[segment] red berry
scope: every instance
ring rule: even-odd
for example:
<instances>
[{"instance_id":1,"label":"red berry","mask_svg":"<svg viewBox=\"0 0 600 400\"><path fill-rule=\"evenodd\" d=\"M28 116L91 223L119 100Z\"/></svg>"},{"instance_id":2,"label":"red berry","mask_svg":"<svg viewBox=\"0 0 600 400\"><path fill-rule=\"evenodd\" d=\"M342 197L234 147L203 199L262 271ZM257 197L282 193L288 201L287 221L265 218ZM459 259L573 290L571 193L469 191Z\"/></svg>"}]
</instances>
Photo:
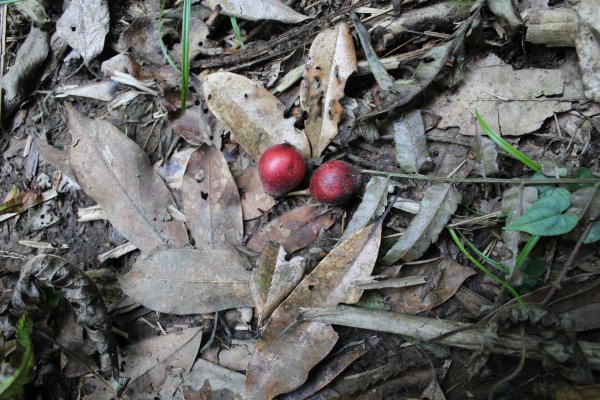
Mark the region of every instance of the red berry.
<instances>
[{"instance_id":1,"label":"red berry","mask_svg":"<svg viewBox=\"0 0 600 400\"><path fill-rule=\"evenodd\" d=\"M309 191L311 196L317 200L329 204L341 204L347 202L359 188L361 183L361 178L360 171L351 165L345 162L337 160L333 160L324 163L315 171L310 181Z\"/></svg>"},{"instance_id":2,"label":"red berry","mask_svg":"<svg viewBox=\"0 0 600 400\"><path fill-rule=\"evenodd\" d=\"M261 156L258 163L258 168L259 176L265 192L274 196L279 196L290 191L299 185L304 178L306 170L306 165L302 155L291 145L286 143L273 146L267 149Z\"/></svg>"}]
</instances>

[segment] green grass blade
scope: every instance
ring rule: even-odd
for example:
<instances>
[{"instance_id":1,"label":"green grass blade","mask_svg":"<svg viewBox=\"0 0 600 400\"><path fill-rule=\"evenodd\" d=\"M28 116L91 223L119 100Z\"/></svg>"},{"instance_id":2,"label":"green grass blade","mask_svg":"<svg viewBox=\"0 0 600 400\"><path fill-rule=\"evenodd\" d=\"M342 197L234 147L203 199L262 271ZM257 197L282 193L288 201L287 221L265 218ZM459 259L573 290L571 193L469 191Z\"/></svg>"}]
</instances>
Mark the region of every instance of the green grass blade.
<instances>
[{"instance_id":1,"label":"green grass blade","mask_svg":"<svg viewBox=\"0 0 600 400\"><path fill-rule=\"evenodd\" d=\"M525 305L519 294L512 286L505 281L500 278L489 270L484 266L476 259L472 256L464 246L460 240L454 229L450 228L449 231L452 238L457 246L464 255L472 262L483 272L498 283L508 291L517 301L521 305Z\"/></svg>"},{"instance_id":2,"label":"green grass blade","mask_svg":"<svg viewBox=\"0 0 600 400\"><path fill-rule=\"evenodd\" d=\"M522 250L518 255L516 264L518 268L522 267L531 252L541 237L541 236L536 235L532 235Z\"/></svg>"},{"instance_id":3,"label":"green grass blade","mask_svg":"<svg viewBox=\"0 0 600 400\"><path fill-rule=\"evenodd\" d=\"M532 170L536 172L541 171L541 166L536 162L520 151L513 146L498 134L492 130L486 122L482 117L476 109L476 118L484 133L506 152Z\"/></svg>"},{"instance_id":4,"label":"green grass blade","mask_svg":"<svg viewBox=\"0 0 600 400\"><path fill-rule=\"evenodd\" d=\"M24 386L29 382L31 371L35 364L35 359L33 349L33 344L31 338L33 327L33 323L26 312L18 320L16 328L16 337L19 348L22 352L19 364L12 374L0 382L0 400L7 400L16 398L21 392Z\"/></svg>"},{"instance_id":5,"label":"green grass blade","mask_svg":"<svg viewBox=\"0 0 600 400\"><path fill-rule=\"evenodd\" d=\"M509 273L510 272L508 268L502 264L494 260L487 256L478 249L467 237L462 234L459 230L458 232L462 239L467 245L478 257L482 259L488 264L501 271L505 273Z\"/></svg>"},{"instance_id":6,"label":"green grass blade","mask_svg":"<svg viewBox=\"0 0 600 400\"><path fill-rule=\"evenodd\" d=\"M188 87L190 68L189 50L190 42L191 12L191 0L184 0L183 6L182 27L181 43L182 47L182 73L181 96L181 106L182 112L185 112L186 107Z\"/></svg>"},{"instance_id":7,"label":"green grass blade","mask_svg":"<svg viewBox=\"0 0 600 400\"><path fill-rule=\"evenodd\" d=\"M156 27L158 38L159 44L164 56L167 61L173 68L177 73L181 75L181 71L175 63L168 53L168 50L162 38L162 32L163 18L164 10L166 6L166 0L163 0L160 11L159 16Z\"/></svg>"},{"instance_id":8,"label":"green grass blade","mask_svg":"<svg viewBox=\"0 0 600 400\"><path fill-rule=\"evenodd\" d=\"M230 16L230 18L232 26L236 39L240 45L240 46L243 50L245 48L242 37L240 28L238 26L236 18L232 16Z\"/></svg>"}]
</instances>

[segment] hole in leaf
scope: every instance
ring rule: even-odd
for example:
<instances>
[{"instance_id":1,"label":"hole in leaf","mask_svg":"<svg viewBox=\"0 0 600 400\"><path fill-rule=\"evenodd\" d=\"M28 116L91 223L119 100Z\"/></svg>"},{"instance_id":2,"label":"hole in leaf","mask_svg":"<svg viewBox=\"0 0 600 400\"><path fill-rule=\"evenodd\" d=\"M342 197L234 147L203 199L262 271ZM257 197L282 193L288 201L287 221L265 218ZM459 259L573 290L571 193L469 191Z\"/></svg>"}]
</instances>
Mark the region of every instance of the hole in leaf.
<instances>
[{"instance_id":1,"label":"hole in leaf","mask_svg":"<svg viewBox=\"0 0 600 400\"><path fill-rule=\"evenodd\" d=\"M201 192L201 196L203 200L207 200L209 195L207 194L209 193Z\"/></svg>"}]
</instances>

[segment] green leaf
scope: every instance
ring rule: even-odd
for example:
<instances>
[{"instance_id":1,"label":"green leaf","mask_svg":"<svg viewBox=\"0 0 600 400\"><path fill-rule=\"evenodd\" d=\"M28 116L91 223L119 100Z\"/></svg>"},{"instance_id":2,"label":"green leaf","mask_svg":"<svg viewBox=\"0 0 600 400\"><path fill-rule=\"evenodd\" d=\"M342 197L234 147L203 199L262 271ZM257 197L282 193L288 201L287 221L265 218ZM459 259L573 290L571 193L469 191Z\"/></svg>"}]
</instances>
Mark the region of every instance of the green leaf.
<instances>
[{"instance_id":1,"label":"green leaf","mask_svg":"<svg viewBox=\"0 0 600 400\"><path fill-rule=\"evenodd\" d=\"M589 168L581 167L574 172L572 177L575 178L590 179L594 179L595 177L592 172ZM591 183L586 183L582 184L572 184L569 186L572 193L573 192L581 188L588 186L593 186L593 184Z\"/></svg>"},{"instance_id":2,"label":"green leaf","mask_svg":"<svg viewBox=\"0 0 600 400\"><path fill-rule=\"evenodd\" d=\"M564 234L572 230L577 224L579 219L576 215L570 214L562 214L562 212L568 209L570 205L570 193L565 189L555 188L552 195L546 195L531 205L527 212L519 218L504 228L506 230L513 230L526 232L534 235L545 236L552 236Z\"/></svg>"},{"instance_id":3,"label":"green leaf","mask_svg":"<svg viewBox=\"0 0 600 400\"><path fill-rule=\"evenodd\" d=\"M594 222L589 232L584 241L584 244L590 244L596 242L600 240L600 221L595 221L597 222Z\"/></svg>"},{"instance_id":4,"label":"green leaf","mask_svg":"<svg viewBox=\"0 0 600 400\"><path fill-rule=\"evenodd\" d=\"M16 338L21 354L21 359L17 368L13 370L10 376L1 376L0 385L0 400L8 400L13 398L20 394L23 388L28 382L30 378L30 373L35 363L33 351L33 345L31 339L31 335L33 328L33 323L25 312L18 320L16 328ZM4 364L0 370L8 370Z\"/></svg>"},{"instance_id":5,"label":"green leaf","mask_svg":"<svg viewBox=\"0 0 600 400\"><path fill-rule=\"evenodd\" d=\"M519 288L521 293L526 293L533 289L541 277L545 274L546 270L546 261L542 258L527 258L524 263L520 268L523 276L523 281Z\"/></svg>"},{"instance_id":6,"label":"green leaf","mask_svg":"<svg viewBox=\"0 0 600 400\"><path fill-rule=\"evenodd\" d=\"M554 188L554 186L550 185L536 185L536 188L538 192L538 196L539 198L543 197L545 193L549 190ZM550 178L546 176L541 172L536 172L532 177L532 179L537 180L546 180L550 179Z\"/></svg>"}]
</instances>

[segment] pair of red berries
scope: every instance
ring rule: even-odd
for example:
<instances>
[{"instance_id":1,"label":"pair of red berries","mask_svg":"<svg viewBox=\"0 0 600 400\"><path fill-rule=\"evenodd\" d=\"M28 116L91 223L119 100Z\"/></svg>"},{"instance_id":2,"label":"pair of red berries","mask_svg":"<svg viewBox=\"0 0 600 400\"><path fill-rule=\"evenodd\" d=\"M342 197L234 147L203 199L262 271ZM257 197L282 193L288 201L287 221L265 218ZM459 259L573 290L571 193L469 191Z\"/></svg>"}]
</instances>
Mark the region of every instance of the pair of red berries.
<instances>
[{"instance_id":1,"label":"pair of red berries","mask_svg":"<svg viewBox=\"0 0 600 400\"><path fill-rule=\"evenodd\" d=\"M306 171L306 164L301 154L292 146L286 143L273 146L267 149L261 156L258 163L259 176L265 192L274 196L279 196L290 191L296 187L303 181ZM360 186L361 180L360 172L350 164L337 160L333 160L324 163L315 171L310 180L309 191L310 195L317 200L329 204L342 204L350 199Z\"/></svg>"}]
</instances>

